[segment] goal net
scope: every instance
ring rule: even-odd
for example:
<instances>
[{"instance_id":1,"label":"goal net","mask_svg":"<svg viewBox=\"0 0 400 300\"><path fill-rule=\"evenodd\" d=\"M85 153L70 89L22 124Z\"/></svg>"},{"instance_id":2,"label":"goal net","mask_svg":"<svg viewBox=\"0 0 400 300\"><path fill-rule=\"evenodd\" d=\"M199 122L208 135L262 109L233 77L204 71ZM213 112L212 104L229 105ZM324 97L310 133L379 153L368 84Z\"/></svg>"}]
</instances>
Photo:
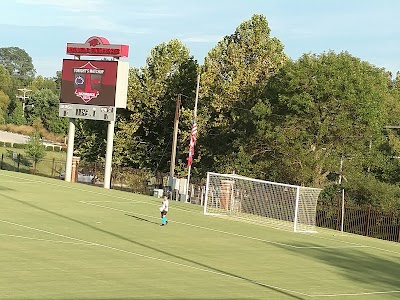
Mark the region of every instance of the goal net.
<instances>
[{"instance_id":1,"label":"goal net","mask_svg":"<svg viewBox=\"0 0 400 300\"><path fill-rule=\"evenodd\" d=\"M268 223L276 227L289 229L295 232L305 232L315 231L317 199L322 189L304 187L254 179L232 174L221 174L209 172L207 174L206 192L204 204L204 214L209 215L229 216L230 217L241 218L248 221Z\"/></svg>"}]
</instances>

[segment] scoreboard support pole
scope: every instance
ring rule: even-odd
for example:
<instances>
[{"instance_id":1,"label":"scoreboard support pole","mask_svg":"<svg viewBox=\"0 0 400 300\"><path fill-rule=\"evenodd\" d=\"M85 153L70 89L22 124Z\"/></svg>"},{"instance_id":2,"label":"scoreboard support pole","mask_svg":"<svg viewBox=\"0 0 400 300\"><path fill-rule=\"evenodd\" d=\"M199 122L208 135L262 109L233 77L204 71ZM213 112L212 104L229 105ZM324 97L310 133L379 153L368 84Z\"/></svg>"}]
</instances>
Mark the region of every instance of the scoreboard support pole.
<instances>
[{"instance_id":1,"label":"scoreboard support pole","mask_svg":"<svg viewBox=\"0 0 400 300\"><path fill-rule=\"evenodd\" d=\"M106 151L105 171L104 180L104 188L109 189L110 189L111 181L112 161L113 145L114 135L115 121L112 121L108 122L107 138Z\"/></svg>"},{"instance_id":2,"label":"scoreboard support pole","mask_svg":"<svg viewBox=\"0 0 400 300\"><path fill-rule=\"evenodd\" d=\"M75 119L70 117L69 122L68 142L67 153L66 162L65 181L69 182L71 181L72 171L72 166L73 154L74 146L75 126Z\"/></svg>"}]
</instances>

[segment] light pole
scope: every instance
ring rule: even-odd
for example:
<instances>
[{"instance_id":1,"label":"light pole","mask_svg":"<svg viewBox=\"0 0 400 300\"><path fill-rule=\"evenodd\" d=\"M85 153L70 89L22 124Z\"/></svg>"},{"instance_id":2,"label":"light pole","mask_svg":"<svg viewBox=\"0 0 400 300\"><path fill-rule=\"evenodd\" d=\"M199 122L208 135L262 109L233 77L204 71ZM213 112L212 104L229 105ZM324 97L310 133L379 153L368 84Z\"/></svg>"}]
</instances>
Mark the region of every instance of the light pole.
<instances>
[{"instance_id":1,"label":"light pole","mask_svg":"<svg viewBox=\"0 0 400 300\"><path fill-rule=\"evenodd\" d=\"M23 115L24 115L26 103L26 99L29 99L29 96L25 95L29 92L33 90L27 89L26 87L24 88L18 89L19 92L20 90L23 94L23 96L18 96L16 97L22 100L23 111Z\"/></svg>"}]
</instances>

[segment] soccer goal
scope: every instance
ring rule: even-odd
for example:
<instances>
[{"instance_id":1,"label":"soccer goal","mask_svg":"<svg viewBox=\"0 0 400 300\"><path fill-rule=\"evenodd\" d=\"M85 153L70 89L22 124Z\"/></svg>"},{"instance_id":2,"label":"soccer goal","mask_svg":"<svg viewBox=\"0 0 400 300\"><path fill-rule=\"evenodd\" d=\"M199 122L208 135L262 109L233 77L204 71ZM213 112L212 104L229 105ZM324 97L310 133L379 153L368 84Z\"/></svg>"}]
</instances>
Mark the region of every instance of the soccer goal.
<instances>
[{"instance_id":1,"label":"soccer goal","mask_svg":"<svg viewBox=\"0 0 400 300\"><path fill-rule=\"evenodd\" d=\"M317 202L321 189L304 187L261 180L249 178L233 174L221 174L209 172L207 174L206 192L204 204L204 215L213 215L234 217L253 222L259 222L268 223L276 227L283 228L297 232L315 232Z\"/></svg>"}]
</instances>

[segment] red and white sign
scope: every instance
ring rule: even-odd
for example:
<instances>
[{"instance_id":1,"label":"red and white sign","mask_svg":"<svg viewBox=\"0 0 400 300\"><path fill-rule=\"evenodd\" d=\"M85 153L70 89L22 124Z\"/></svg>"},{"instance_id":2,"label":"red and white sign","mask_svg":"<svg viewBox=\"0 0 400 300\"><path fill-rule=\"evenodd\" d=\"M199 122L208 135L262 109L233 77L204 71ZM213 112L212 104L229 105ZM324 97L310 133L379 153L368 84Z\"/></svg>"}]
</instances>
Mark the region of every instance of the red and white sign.
<instances>
[{"instance_id":1,"label":"red and white sign","mask_svg":"<svg viewBox=\"0 0 400 300\"><path fill-rule=\"evenodd\" d=\"M105 70L95 67L92 62L88 62L80 67L74 69L75 95L80 98L86 103L95 98L99 95L99 88L95 87L101 85L101 80Z\"/></svg>"},{"instance_id":2,"label":"red and white sign","mask_svg":"<svg viewBox=\"0 0 400 300\"><path fill-rule=\"evenodd\" d=\"M64 59L63 63L60 102L64 103L90 105L125 107L126 103L128 69L129 67L127 62L115 61L91 60L80 60ZM124 100L120 104L119 99L121 96Z\"/></svg>"},{"instance_id":3,"label":"red and white sign","mask_svg":"<svg viewBox=\"0 0 400 300\"><path fill-rule=\"evenodd\" d=\"M106 38L102 37L92 36L84 43L67 43L67 48L66 53L70 55L81 56L100 56L123 57L128 57L129 47L128 45L110 44Z\"/></svg>"}]
</instances>

